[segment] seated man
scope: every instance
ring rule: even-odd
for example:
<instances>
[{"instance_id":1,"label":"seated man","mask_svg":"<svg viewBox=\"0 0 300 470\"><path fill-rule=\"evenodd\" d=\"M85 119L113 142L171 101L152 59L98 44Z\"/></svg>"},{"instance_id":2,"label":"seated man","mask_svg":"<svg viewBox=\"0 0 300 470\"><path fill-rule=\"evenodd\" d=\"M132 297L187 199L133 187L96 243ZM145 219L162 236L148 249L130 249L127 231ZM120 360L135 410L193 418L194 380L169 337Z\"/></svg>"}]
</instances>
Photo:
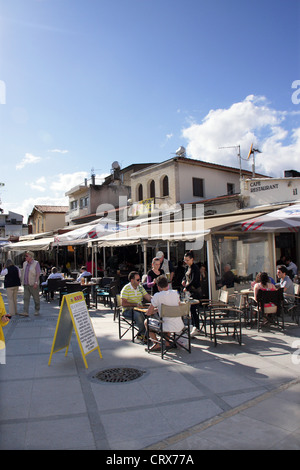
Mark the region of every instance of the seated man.
<instances>
[{"instance_id":1,"label":"seated man","mask_svg":"<svg viewBox=\"0 0 300 470\"><path fill-rule=\"evenodd\" d=\"M134 314L134 319L138 328L138 336L145 335L144 314L132 309L135 307L142 307L142 301L145 300L150 303L151 297L140 283L141 279L139 273L135 271L131 271L128 276L129 283L124 286L122 290L120 295L121 299L121 304L123 308L122 313L126 318L131 318L133 310Z\"/></svg>"},{"instance_id":2,"label":"seated man","mask_svg":"<svg viewBox=\"0 0 300 470\"><path fill-rule=\"evenodd\" d=\"M58 272L56 267L52 267L51 269L51 273L48 277L46 281L41 283L41 286L44 287L48 285L48 280L51 279L56 279L63 280L64 278L63 274L59 272ZM52 291L51 291L51 297L53 300L54 296L54 292Z\"/></svg>"},{"instance_id":3,"label":"seated man","mask_svg":"<svg viewBox=\"0 0 300 470\"><path fill-rule=\"evenodd\" d=\"M81 272L81 274L77 277L76 281L79 282L81 282L82 278L89 276L93 276L92 275L91 273L87 271L85 266L82 266L80 270Z\"/></svg>"},{"instance_id":4,"label":"seated man","mask_svg":"<svg viewBox=\"0 0 300 470\"><path fill-rule=\"evenodd\" d=\"M234 273L231 271L231 267L230 264L226 264L224 267L224 273L221 280L222 284L222 286L227 286L225 287L230 288L234 287L235 277Z\"/></svg>"},{"instance_id":5,"label":"seated man","mask_svg":"<svg viewBox=\"0 0 300 470\"><path fill-rule=\"evenodd\" d=\"M168 282L167 278L163 274L157 278L157 285L159 292L152 297L151 304L147 312L147 315L152 315L155 313L155 309L158 309L159 316L161 312L161 305L163 304L169 306L177 306L180 304L180 300L178 292L174 290L169 290ZM163 332L174 332L180 334L184 326L183 322L181 317L167 317L163 319ZM154 342L153 346L150 349L151 351L160 350L160 346ZM153 331L149 331L149 337L156 341L156 335ZM155 328L155 319L151 323ZM168 342L166 346L169 346Z\"/></svg>"},{"instance_id":6,"label":"seated man","mask_svg":"<svg viewBox=\"0 0 300 470\"><path fill-rule=\"evenodd\" d=\"M293 282L289 276L288 271L285 265L281 265L277 267L277 276L280 280L280 283L276 283L276 287L283 288L285 303L293 303L295 299L294 294L294 287Z\"/></svg>"}]
</instances>

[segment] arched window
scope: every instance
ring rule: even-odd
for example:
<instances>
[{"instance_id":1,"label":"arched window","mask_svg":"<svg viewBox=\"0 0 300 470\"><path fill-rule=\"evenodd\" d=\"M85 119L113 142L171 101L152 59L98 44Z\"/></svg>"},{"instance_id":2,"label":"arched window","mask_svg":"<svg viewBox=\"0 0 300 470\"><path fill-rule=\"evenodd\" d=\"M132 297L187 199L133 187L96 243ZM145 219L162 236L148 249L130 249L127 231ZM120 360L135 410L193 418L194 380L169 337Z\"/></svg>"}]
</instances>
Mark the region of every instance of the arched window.
<instances>
[{"instance_id":1,"label":"arched window","mask_svg":"<svg viewBox=\"0 0 300 470\"><path fill-rule=\"evenodd\" d=\"M149 187L149 196L150 198L154 198L155 196L155 181L153 180L151 180Z\"/></svg>"},{"instance_id":2,"label":"arched window","mask_svg":"<svg viewBox=\"0 0 300 470\"><path fill-rule=\"evenodd\" d=\"M137 199L138 201L143 200L143 188L142 184L139 184L137 188Z\"/></svg>"},{"instance_id":3,"label":"arched window","mask_svg":"<svg viewBox=\"0 0 300 470\"><path fill-rule=\"evenodd\" d=\"M169 185L168 176L164 176L162 182L162 196L168 196L169 194Z\"/></svg>"}]
</instances>

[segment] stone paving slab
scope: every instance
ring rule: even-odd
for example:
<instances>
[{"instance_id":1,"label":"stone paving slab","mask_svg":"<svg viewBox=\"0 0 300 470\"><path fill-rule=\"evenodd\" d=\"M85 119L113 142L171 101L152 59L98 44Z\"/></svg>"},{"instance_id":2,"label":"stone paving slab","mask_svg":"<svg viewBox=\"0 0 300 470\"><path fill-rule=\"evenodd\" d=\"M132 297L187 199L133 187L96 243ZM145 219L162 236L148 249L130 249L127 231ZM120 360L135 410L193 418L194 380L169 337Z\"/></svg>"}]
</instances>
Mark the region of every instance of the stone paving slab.
<instances>
[{"instance_id":1,"label":"stone paving slab","mask_svg":"<svg viewBox=\"0 0 300 470\"><path fill-rule=\"evenodd\" d=\"M53 354L50 367L48 363L59 311L58 300L48 303L41 299L41 316L36 317L31 313L29 318L15 317L4 330L6 341L6 364L0 365L0 449L120 450L141 450L262 449L300 448L299 408L300 366L297 362L300 330L298 325L288 321L285 332L274 330L259 332L255 330L244 330L242 347L224 337L215 348L212 341L203 335L193 339L192 354L178 349L173 351L163 361L159 354L147 354L144 345L131 342L129 336L119 341L117 322L113 322L113 312L102 305L100 310L90 309L90 314L103 358L95 351L86 356L88 370L84 365L76 337L73 333L68 354L63 351ZM127 383L106 383L94 378L98 372L112 367L132 368L143 371L142 377ZM23 296L20 292L19 301L21 306ZM5 291L0 289L6 302Z\"/></svg>"}]
</instances>

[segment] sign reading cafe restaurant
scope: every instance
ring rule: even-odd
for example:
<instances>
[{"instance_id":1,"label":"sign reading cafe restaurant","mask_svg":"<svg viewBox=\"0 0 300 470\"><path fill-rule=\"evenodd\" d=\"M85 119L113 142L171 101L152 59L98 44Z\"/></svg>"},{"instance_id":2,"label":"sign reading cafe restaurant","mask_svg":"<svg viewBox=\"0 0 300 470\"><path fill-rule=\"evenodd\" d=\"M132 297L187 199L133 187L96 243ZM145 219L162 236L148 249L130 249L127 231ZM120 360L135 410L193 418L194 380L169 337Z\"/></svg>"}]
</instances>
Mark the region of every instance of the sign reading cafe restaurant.
<instances>
[{"instance_id":1,"label":"sign reading cafe restaurant","mask_svg":"<svg viewBox=\"0 0 300 470\"><path fill-rule=\"evenodd\" d=\"M276 203L288 201L298 201L300 197L300 178L285 178L256 178L244 180L241 185L241 194L245 200L246 206L251 207L260 205Z\"/></svg>"}]
</instances>

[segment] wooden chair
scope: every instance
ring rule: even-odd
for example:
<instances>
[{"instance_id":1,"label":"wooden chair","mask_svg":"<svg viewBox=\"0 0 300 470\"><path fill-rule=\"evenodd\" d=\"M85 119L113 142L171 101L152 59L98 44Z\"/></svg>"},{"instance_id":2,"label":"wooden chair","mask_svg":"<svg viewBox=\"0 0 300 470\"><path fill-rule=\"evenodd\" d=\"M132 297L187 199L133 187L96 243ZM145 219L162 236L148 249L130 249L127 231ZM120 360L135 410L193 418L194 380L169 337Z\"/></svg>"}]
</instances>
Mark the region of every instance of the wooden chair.
<instances>
[{"instance_id":1,"label":"wooden chair","mask_svg":"<svg viewBox=\"0 0 300 470\"><path fill-rule=\"evenodd\" d=\"M151 325L151 317L147 316L147 331L154 331L159 337L159 339L153 343L160 344L161 354L161 358L163 359L166 353L178 345L182 348L191 353L190 321L190 305L187 303L183 303L178 306L169 306L162 304L161 309L161 317L158 321L158 328L154 329ZM184 320L184 326L181 332L164 332L163 328L164 320L167 317L177 318L180 317ZM148 334L147 339L147 352L150 353L150 339ZM169 346L166 345L166 340L171 345Z\"/></svg>"}]
</instances>

